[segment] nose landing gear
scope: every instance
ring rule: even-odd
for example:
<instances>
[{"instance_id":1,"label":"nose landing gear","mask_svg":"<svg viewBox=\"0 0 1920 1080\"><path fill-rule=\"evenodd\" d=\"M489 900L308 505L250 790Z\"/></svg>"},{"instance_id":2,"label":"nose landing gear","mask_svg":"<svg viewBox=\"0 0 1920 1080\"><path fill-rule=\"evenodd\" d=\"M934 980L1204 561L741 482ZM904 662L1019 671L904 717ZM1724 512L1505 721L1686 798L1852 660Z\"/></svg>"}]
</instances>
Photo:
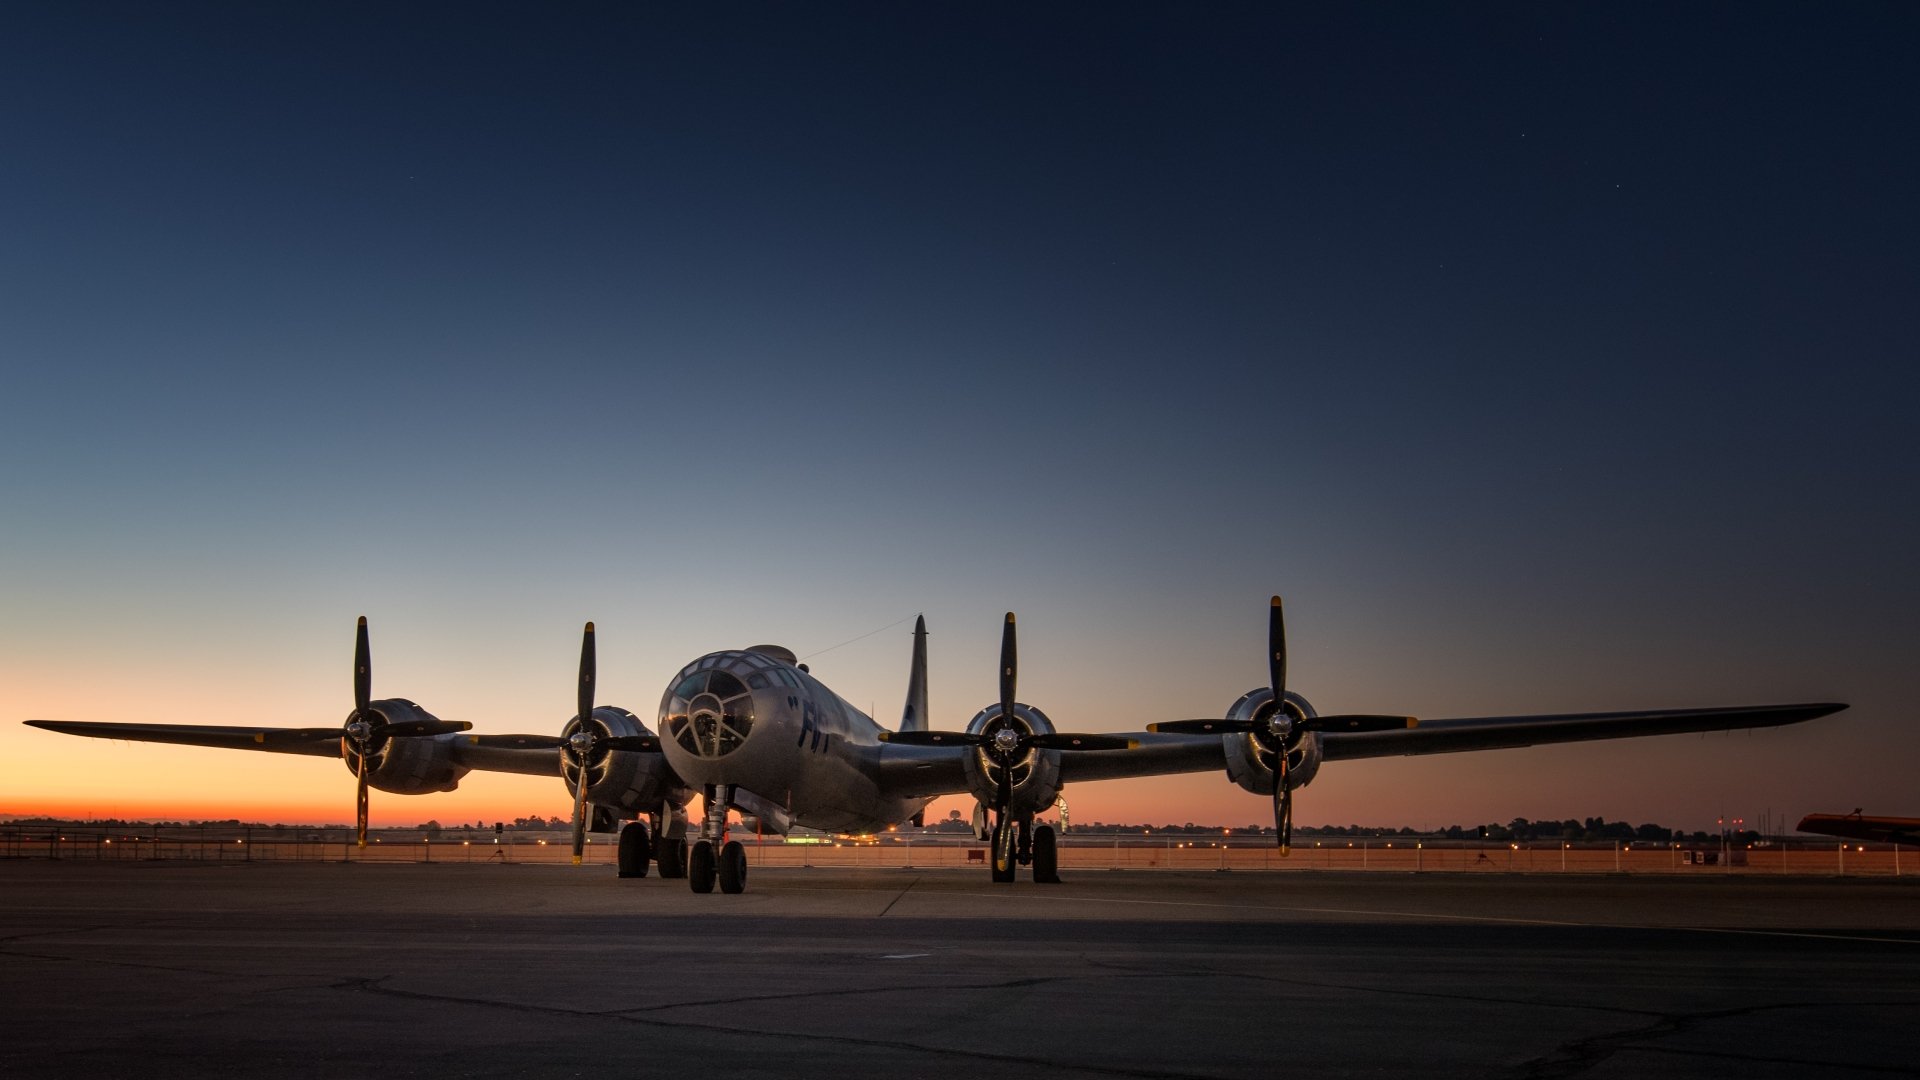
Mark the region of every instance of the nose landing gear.
<instances>
[{"instance_id":1,"label":"nose landing gear","mask_svg":"<svg viewBox=\"0 0 1920 1080\"><path fill-rule=\"evenodd\" d=\"M747 877L747 863L744 846L739 841L726 840L726 820L731 792L729 785L708 785L705 793L706 813L699 835L688 850L686 872L692 891L703 894L711 893L717 880L723 894L738 894L744 891Z\"/></svg>"}]
</instances>

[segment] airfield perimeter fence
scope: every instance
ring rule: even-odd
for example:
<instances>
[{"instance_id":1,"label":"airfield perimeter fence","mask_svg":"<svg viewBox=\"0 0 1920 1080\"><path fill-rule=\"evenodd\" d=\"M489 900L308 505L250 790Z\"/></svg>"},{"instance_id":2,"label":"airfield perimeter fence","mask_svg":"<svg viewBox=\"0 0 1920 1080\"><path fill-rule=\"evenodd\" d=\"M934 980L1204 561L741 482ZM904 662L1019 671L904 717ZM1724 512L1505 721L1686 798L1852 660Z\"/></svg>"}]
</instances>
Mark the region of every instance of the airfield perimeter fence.
<instances>
[{"instance_id":1,"label":"airfield perimeter fence","mask_svg":"<svg viewBox=\"0 0 1920 1080\"><path fill-rule=\"evenodd\" d=\"M1059 863L1063 869L1440 872L1498 874L1579 873L1900 876L1920 873L1920 855L1898 846L1796 837L1738 849L1710 842L1653 843L1536 841L1515 843L1394 837L1360 838L1298 838L1290 857L1282 859L1270 835L1101 833L1076 831L1060 836ZM116 861L449 863L566 864L571 861L570 837L563 831L493 833L451 829L432 839L415 830L381 830L361 849L347 828L237 826L232 824L140 825L0 825L0 858ZM819 838L797 843L736 831L752 867L985 868L987 846L963 834L888 834L869 840ZM617 859L612 836L592 836L584 852L587 863L610 865Z\"/></svg>"}]
</instances>

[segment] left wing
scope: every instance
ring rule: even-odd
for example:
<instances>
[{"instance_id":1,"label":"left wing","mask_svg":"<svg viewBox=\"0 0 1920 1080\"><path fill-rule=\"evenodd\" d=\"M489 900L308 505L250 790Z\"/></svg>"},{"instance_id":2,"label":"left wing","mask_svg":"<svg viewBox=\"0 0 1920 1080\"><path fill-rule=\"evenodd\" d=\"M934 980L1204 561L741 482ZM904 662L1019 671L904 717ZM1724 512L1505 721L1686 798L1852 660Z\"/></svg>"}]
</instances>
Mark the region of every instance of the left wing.
<instances>
[{"instance_id":1,"label":"left wing","mask_svg":"<svg viewBox=\"0 0 1920 1080\"><path fill-rule=\"evenodd\" d=\"M1401 730L1323 734L1324 760L1333 760L1510 748L1554 743L1777 726L1803 722L1847 708L1838 702L1759 706L1451 719L1420 722L1418 727Z\"/></svg>"},{"instance_id":2,"label":"left wing","mask_svg":"<svg viewBox=\"0 0 1920 1080\"><path fill-rule=\"evenodd\" d=\"M1367 732L1329 732L1321 734L1324 760L1334 760L1514 748L1555 743L1780 726L1814 719L1848 707L1838 703L1801 704L1572 714L1530 715L1422 721L1414 728ZM1115 735L1138 741L1135 749L1074 752L1061 755L1059 765L1061 783L1222 770L1226 768L1224 736L1121 731ZM974 748L962 745L940 747L887 745L878 772L883 790L902 797L966 792L964 761Z\"/></svg>"}]
</instances>

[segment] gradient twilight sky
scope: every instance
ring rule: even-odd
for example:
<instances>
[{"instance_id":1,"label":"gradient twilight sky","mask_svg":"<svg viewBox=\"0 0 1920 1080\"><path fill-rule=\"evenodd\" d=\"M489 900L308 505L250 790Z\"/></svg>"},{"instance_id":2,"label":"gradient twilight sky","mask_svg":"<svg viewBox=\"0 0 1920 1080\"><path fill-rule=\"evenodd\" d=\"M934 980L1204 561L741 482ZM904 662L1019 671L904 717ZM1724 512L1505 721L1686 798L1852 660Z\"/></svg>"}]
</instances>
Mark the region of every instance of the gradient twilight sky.
<instances>
[{"instance_id":1,"label":"gradient twilight sky","mask_svg":"<svg viewBox=\"0 0 1920 1080\"><path fill-rule=\"evenodd\" d=\"M1267 595L1287 596L1294 685L1323 710L1454 716L1837 699L1853 709L1794 729L1328 765L1296 803L1301 823L1425 824L1597 815L1701 828L1718 813L1917 812L1920 464L1912 436L1920 345L1920 92L1912 5L1090 5L84 5L12 7L0 43L0 813L350 820L350 775L320 759L78 740L20 726L25 718L315 726L349 712L353 618L370 617L376 688L488 731L557 731L569 714L581 621L600 627L600 699L651 716L669 676L700 652L772 640L805 656L925 611L936 723L956 726L992 699L1000 613L1020 613L1023 699L1086 731L1215 714L1262 680ZM1260 823L1268 804L1211 775L1085 785L1069 792L1075 820ZM455 794L373 798L376 824L567 813L560 781L473 773ZM826 683L890 723L904 699L910 621L812 659Z\"/></svg>"}]
</instances>

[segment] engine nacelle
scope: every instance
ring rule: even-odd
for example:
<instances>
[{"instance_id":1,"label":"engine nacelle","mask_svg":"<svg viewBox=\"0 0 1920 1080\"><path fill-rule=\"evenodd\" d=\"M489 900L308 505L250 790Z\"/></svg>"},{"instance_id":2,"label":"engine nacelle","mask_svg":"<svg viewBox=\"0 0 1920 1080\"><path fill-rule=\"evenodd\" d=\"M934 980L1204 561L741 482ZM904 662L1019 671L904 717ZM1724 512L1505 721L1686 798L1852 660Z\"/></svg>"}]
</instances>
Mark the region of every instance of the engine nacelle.
<instances>
[{"instance_id":1,"label":"engine nacelle","mask_svg":"<svg viewBox=\"0 0 1920 1080\"><path fill-rule=\"evenodd\" d=\"M1277 773L1267 762L1276 748L1273 737L1265 734L1236 733L1222 736L1229 778L1243 789L1256 794L1272 796ZM1310 783L1322 762L1322 744L1318 733L1296 731L1288 747L1288 788L1297 789ZM1226 719L1264 721L1272 712L1273 693L1270 687L1260 687L1239 698L1228 711ZM1283 705L1297 720L1318 715L1305 698L1290 691L1284 695Z\"/></svg>"},{"instance_id":2,"label":"engine nacelle","mask_svg":"<svg viewBox=\"0 0 1920 1080\"><path fill-rule=\"evenodd\" d=\"M600 748L587 761L588 777L587 799L593 804L631 813L655 812L664 801L685 802L678 797L680 784L661 754ZM654 734L629 711L615 706L595 707L590 720L601 733L610 736L650 735ZM581 764L578 754L569 747L561 751L561 770L569 791L577 785ZM580 725L577 716L568 720L562 732L562 738L571 737Z\"/></svg>"},{"instance_id":3,"label":"engine nacelle","mask_svg":"<svg viewBox=\"0 0 1920 1080\"><path fill-rule=\"evenodd\" d=\"M1013 813L1017 817L1043 810L1053 805L1060 792L1058 752L1030 748L1013 763ZM999 768L982 749L977 748L966 758L966 777L972 793L980 803L991 806L997 798ZM1027 733L1052 733L1057 730L1043 712L1032 706L1016 703L1013 708L1013 721ZM965 729L969 733L979 734L990 721L1001 713L997 702L977 712Z\"/></svg>"},{"instance_id":4,"label":"engine nacelle","mask_svg":"<svg viewBox=\"0 0 1920 1080\"><path fill-rule=\"evenodd\" d=\"M415 794L454 790L460 780L469 770L453 760L453 742L458 734L397 738L381 737L379 730L389 724L420 720L431 721L439 719L408 699L372 700L369 705L375 732L368 754L368 783L370 787L397 794ZM357 773L360 766L358 749L352 739L342 739L342 755L350 772Z\"/></svg>"}]
</instances>

